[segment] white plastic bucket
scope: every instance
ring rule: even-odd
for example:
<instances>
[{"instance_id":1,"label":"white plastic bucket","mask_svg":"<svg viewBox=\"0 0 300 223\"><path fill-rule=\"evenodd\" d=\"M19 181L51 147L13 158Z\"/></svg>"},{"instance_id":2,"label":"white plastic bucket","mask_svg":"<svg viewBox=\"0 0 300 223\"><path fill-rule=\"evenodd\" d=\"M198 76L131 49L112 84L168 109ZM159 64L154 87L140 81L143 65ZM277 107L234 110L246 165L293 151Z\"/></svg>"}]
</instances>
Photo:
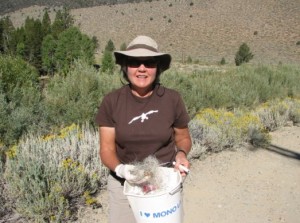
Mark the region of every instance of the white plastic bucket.
<instances>
[{"instance_id":1,"label":"white plastic bucket","mask_svg":"<svg viewBox=\"0 0 300 223\"><path fill-rule=\"evenodd\" d=\"M124 193L128 199L137 223L182 223L183 219L182 188L182 178L179 172L171 168L159 167L167 179L168 186L165 190L158 193L151 194L139 195L132 193L133 190L131 185L125 181L124 188Z\"/></svg>"}]
</instances>

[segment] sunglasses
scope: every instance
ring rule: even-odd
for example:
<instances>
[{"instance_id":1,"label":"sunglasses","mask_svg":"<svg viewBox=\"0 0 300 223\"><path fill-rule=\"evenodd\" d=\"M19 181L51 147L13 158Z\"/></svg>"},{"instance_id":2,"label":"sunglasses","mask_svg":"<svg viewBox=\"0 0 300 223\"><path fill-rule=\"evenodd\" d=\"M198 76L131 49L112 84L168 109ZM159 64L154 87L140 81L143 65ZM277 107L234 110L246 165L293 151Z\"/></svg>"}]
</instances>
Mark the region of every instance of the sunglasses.
<instances>
[{"instance_id":1,"label":"sunglasses","mask_svg":"<svg viewBox=\"0 0 300 223\"><path fill-rule=\"evenodd\" d=\"M135 59L131 58L133 59L128 59L127 62L127 66L131 67L136 68L140 67L142 64L147 68L153 68L157 67L158 61L154 59L149 59L143 60Z\"/></svg>"}]
</instances>

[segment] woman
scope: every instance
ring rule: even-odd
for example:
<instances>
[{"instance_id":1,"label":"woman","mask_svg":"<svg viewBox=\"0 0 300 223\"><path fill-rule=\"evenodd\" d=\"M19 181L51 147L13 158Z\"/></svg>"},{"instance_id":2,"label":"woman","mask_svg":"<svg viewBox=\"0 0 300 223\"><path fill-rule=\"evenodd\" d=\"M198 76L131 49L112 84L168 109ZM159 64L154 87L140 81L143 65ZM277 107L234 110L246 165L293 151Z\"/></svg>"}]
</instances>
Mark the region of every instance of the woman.
<instances>
[{"instance_id":1,"label":"woman","mask_svg":"<svg viewBox=\"0 0 300 223\"><path fill-rule=\"evenodd\" d=\"M123 194L123 184L125 180L133 182L143 181L130 173L132 167L131 163L143 160L150 155L156 157L162 165L176 163L174 168L179 169L184 177L186 173L179 168L180 164L188 168L191 165L187 159L187 155L191 148L191 140L188 128L189 117L186 110L183 102L178 92L164 87L159 84L159 78L162 72L169 68L171 61L171 55L159 52L157 44L154 40L146 36L138 36L130 43L125 51L114 51L116 63L120 65L125 79L128 81L128 84L110 93L104 97L96 117L96 121L99 126L100 132L100 155L102 163L111 170L108 178L109 206L110 210L109 217L109 223L135 223L134 217L126 197Z\"/></svg>"}]
</instances>

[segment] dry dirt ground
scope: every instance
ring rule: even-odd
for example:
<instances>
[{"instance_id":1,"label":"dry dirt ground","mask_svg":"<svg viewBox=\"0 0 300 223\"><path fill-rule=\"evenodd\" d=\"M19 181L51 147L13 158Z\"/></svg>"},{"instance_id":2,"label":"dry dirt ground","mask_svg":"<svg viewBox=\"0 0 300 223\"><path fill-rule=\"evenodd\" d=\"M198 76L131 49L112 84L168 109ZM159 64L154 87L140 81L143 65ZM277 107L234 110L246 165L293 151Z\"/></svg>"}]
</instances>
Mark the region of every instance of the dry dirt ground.
<instances>
[{"instance_id":1,"label":"dry dirt ground","mask_svg":"<svg viewBox=\"0 0 300 223\"><path fill-rule=\"evenodd\" d=\"M267 149L260 149L254 150L243 148L237 151L224 151L220 153L207 156L204 160L192 161L191 173L185 181L183 193L184 223L196 223L200 222L211 223L268 223L266 222L279 223L283 222L290 223L298 223L300 220L300 127L292 126L294 127L284 127L272 133L272 145ZM103 209L82 209L79 213L79 218L78 223L107 223L107 194L105 190L97 199L103 204Z\"/></svg>"}]
</instances>

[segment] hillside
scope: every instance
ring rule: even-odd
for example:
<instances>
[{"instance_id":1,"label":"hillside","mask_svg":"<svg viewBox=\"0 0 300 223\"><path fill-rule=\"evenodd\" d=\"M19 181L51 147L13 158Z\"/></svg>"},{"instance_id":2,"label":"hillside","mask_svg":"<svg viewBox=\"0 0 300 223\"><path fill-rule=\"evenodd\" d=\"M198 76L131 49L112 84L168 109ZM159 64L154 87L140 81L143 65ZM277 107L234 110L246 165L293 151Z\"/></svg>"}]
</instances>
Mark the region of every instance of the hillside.
<instances>
[{"instance_id":1,"label":"hillside","mask_svg":"<svg viewBox=\"0 0 300 223\"><path fill-rule=\"evenodd\" d=\"M166 51L172 54L175 60L184 60L189 56L194 60L209 64L218 63L223 56L226 61L233 63L235 54L241 44L246 42L255 56L251 63L295 63L300 64L300 45L295 45L300 39L300 0L285 1L275 0L267 0L263 1L257 0L230 0L226 1L218 0L187 1L179 0L161 0L141 3L130 3L115 5L107 5L84 8L72 9L71 12L82 31L90 36L96 36L99 41L99 54L104 47L108 40L112 40L118 49L123 42L127 43L138 34L148 35L157 40L162 51ZM16 11L8 14L16 26L20 26L27 16L33 17L42 16L44 7L35 6Z\"/></svg>"}]
</instances>

